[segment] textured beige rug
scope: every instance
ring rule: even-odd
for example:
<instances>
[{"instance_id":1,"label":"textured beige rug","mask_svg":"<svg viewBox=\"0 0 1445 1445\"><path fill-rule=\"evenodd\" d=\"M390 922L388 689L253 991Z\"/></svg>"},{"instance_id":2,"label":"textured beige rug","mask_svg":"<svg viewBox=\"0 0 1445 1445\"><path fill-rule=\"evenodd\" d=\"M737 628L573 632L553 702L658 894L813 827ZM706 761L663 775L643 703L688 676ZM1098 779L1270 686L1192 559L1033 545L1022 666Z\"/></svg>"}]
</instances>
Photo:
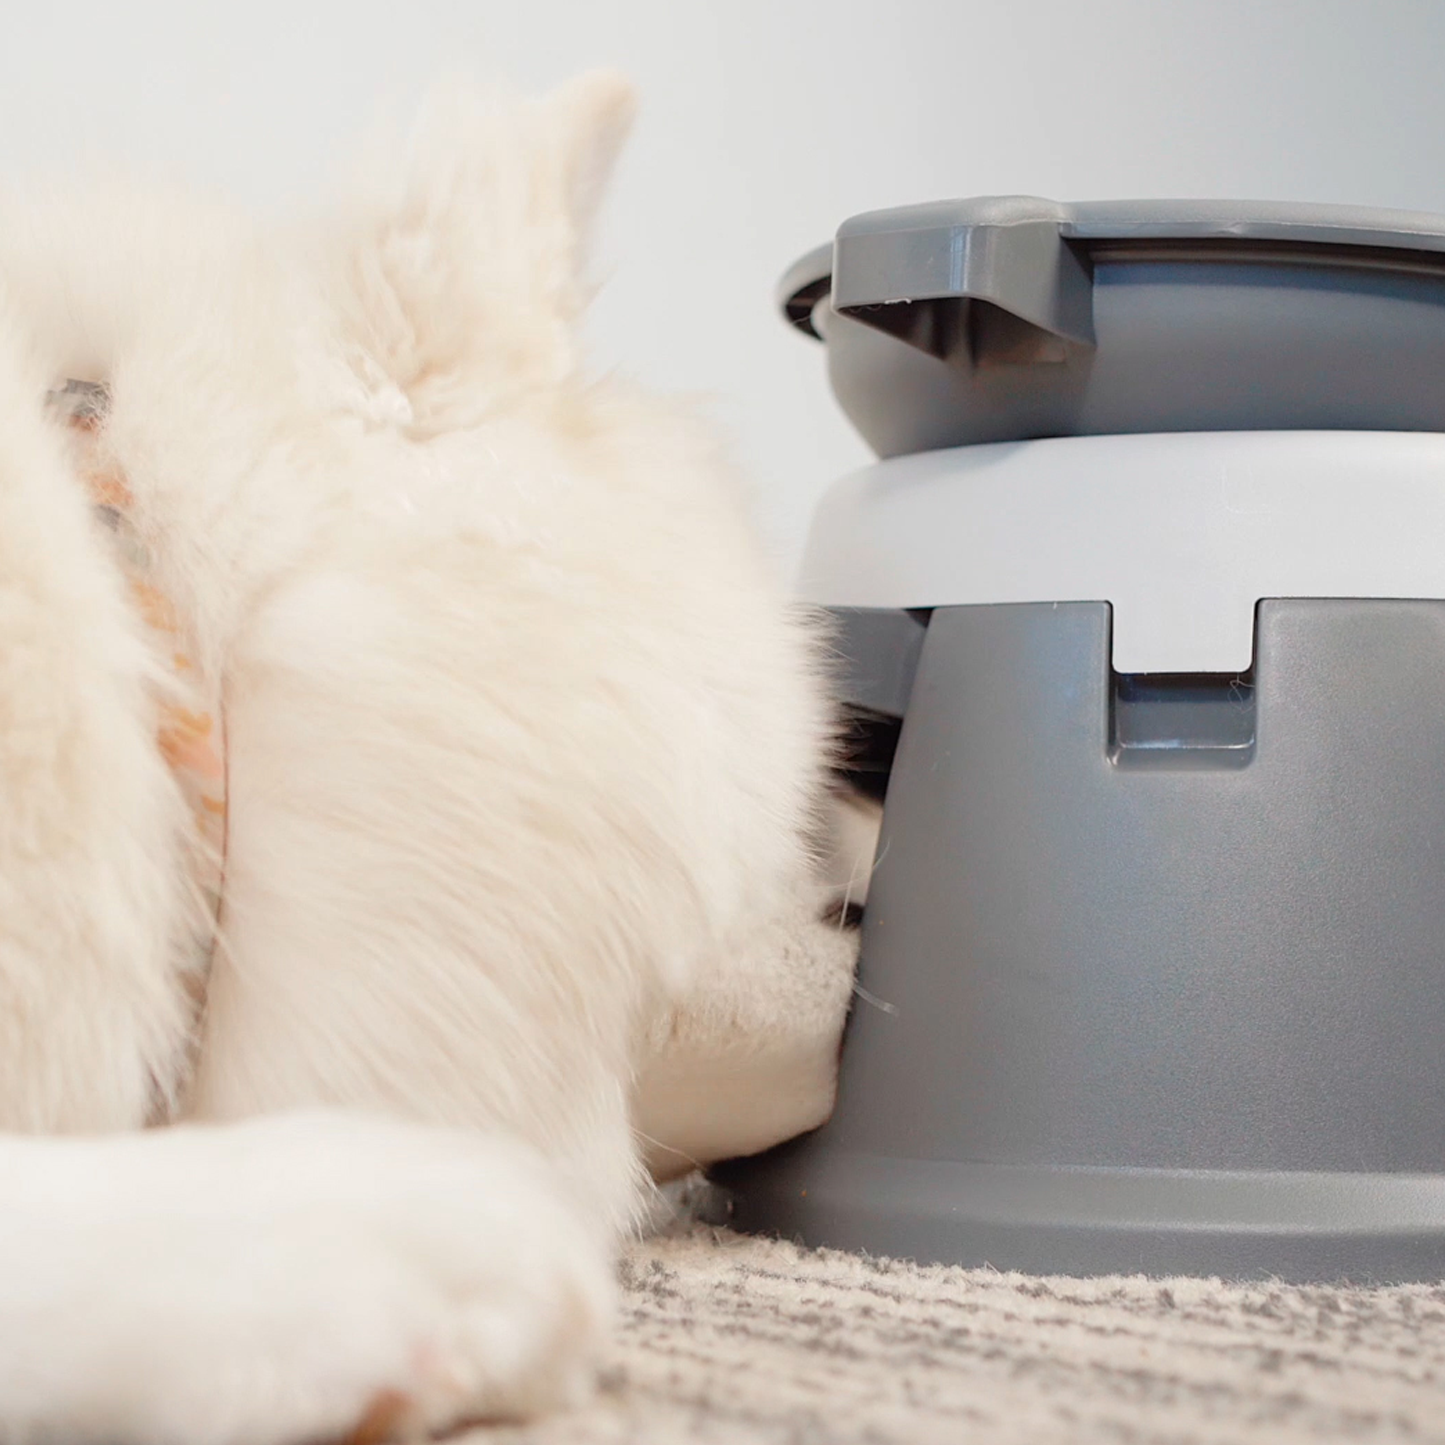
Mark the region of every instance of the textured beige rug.
<instances>
[{"instance_id":1,"label":"textured beige rug","mask_svg":"<svg viewBox=\"0 0 1445 1445\"><path fill-rule=\"evenodd\" d=\"M529 1428L473 1432L468 1445L658 1445L692 1441L734 1445L943 1445L1187 1442L1445 1441L1445 1285L1360 1290L1114 1278L1084 1281L914 1266L901 1262L803 1250L700 1227L633 1246L624 1264L624 1322L615 1365L600 1399L585 1411Z\"/></svg>"}]
</instances>

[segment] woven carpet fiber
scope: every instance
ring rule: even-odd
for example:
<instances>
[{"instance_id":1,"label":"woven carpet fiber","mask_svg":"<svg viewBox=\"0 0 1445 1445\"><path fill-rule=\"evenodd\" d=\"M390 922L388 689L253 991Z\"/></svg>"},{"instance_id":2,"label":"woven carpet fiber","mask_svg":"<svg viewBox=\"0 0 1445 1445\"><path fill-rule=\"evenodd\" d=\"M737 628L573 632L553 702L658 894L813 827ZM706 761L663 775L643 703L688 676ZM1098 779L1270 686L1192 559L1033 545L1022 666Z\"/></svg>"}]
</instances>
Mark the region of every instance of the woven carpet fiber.
<instances>
[{"instance_id":1,"label":"woven carpet fiber","mask_svg":"<svg viewBox=\"0 0 1445 1445\"><path fill-rule=\"evenodd\" d=\"M467 1445L594 1445L598 1442L727 1442L731 1445L812 1445L817 1442L899 1445L1089 1442L1445 1441L1445 1285L1352 1289L1115 1277L1083 1281L934 1267L796 1248L699 1226L633 1246L624 1263L624 1317L616 1354L599 1398L582 1411L528 1427L473 1432Z\"/></svg>"}]
</instances>

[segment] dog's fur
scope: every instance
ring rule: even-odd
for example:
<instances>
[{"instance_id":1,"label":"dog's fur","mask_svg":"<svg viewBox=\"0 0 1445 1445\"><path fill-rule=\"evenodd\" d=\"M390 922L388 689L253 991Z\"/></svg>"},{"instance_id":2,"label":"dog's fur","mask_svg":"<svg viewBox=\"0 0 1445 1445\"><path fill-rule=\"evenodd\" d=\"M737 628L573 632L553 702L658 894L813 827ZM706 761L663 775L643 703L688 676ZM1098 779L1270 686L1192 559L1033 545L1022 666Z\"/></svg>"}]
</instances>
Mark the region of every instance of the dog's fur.
<instances>
[{"instance_id":1,"label":"dog's fur","mask_svg":"<svg viewBox=\"0 0 1445 1445\"><path fill-rule=\"evenodd\" d=\"M536 101L455 91L432 104L408 149L371 157L362 182L317 222L279 234L215 206L118 191L0 207L0 1129L0 1378L0 1439L266 1443L419 1428L549 1407L583 1390L608 1318L610 1252L642 1197L634 1115L660 1168L763 1145L818 1122L829 1106L847 969L799 1001L786 986L787 943L816 916L811 856L828 731L814 643L770 579L715 441L686 408L580 372L576 324L586 299L587 233L633 106L625 84L599 74ZM127 480L160 587L186 622L189 656L225 697L230 806L221 935L195 1012L197 946L212 924L188 888L191 821L156 743L160 700L187 685L146 633L43 396L67 377L105 384L110 408L96 445Z\"/></svg>"}]
</instances>

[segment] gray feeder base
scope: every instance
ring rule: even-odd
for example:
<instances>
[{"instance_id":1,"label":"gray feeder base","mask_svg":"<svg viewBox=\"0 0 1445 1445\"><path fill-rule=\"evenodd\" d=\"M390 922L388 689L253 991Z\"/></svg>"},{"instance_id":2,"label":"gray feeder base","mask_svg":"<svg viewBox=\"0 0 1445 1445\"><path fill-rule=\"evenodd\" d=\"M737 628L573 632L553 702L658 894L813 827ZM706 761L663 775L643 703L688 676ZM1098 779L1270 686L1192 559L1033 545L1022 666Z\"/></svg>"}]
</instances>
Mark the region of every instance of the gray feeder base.
<instances>
[{"instance_id":1,"label":"gray feeder base","mask_svg":"<svg viewBox=\"0 0 1445 1445\"><path fill-rule=\"evenodd\" d=\"M904 719L889 779L879 856L864 921L859 998L847 1028L835 1118L813 1137L720 1171L738 1225L847 1248L1043 1273L1139 1272L1393 1281L1445 1276L1445 601L1276 600L1260 604L1251 676L1121 677L1110 670L1110 609L1104 604L969 606L935 609L919 646L918 621L843 629L858 650L898 648L917 668L909 680L856 656L844 695L880 712L895 693Z\"/></svg>"}]
</instances>

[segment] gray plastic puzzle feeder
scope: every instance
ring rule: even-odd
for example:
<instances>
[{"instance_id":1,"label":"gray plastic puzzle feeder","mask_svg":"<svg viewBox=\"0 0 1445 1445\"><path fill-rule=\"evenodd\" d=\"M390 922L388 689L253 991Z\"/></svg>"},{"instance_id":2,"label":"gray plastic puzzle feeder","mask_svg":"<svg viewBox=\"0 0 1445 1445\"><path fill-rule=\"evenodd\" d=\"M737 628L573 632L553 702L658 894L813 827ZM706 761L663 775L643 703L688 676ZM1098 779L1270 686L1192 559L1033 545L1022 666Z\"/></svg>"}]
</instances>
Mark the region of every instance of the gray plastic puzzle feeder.
<instances>
[{"instance_id":1,"label":"gray plastic puzzle feeder","mask_svg":"<svg viewBox=\"0 0 1445 1445\"><path fill-rule=\"evenodd\" d=\"M1177 202L1079 205L1007 197L862 215L789 273L782 302L796 326L824 340L835 395L883 460L839 482L818 508L803 564L803 593L839 620L842 696L854 720L853 780L887 796L834 1119L814 1135L716 1171L737 1226L850 1249L1039 1272L1133 1271L1393 1282L1445 1274L1445 218L1300 206Z\"/></svg>"}]
</instances>

